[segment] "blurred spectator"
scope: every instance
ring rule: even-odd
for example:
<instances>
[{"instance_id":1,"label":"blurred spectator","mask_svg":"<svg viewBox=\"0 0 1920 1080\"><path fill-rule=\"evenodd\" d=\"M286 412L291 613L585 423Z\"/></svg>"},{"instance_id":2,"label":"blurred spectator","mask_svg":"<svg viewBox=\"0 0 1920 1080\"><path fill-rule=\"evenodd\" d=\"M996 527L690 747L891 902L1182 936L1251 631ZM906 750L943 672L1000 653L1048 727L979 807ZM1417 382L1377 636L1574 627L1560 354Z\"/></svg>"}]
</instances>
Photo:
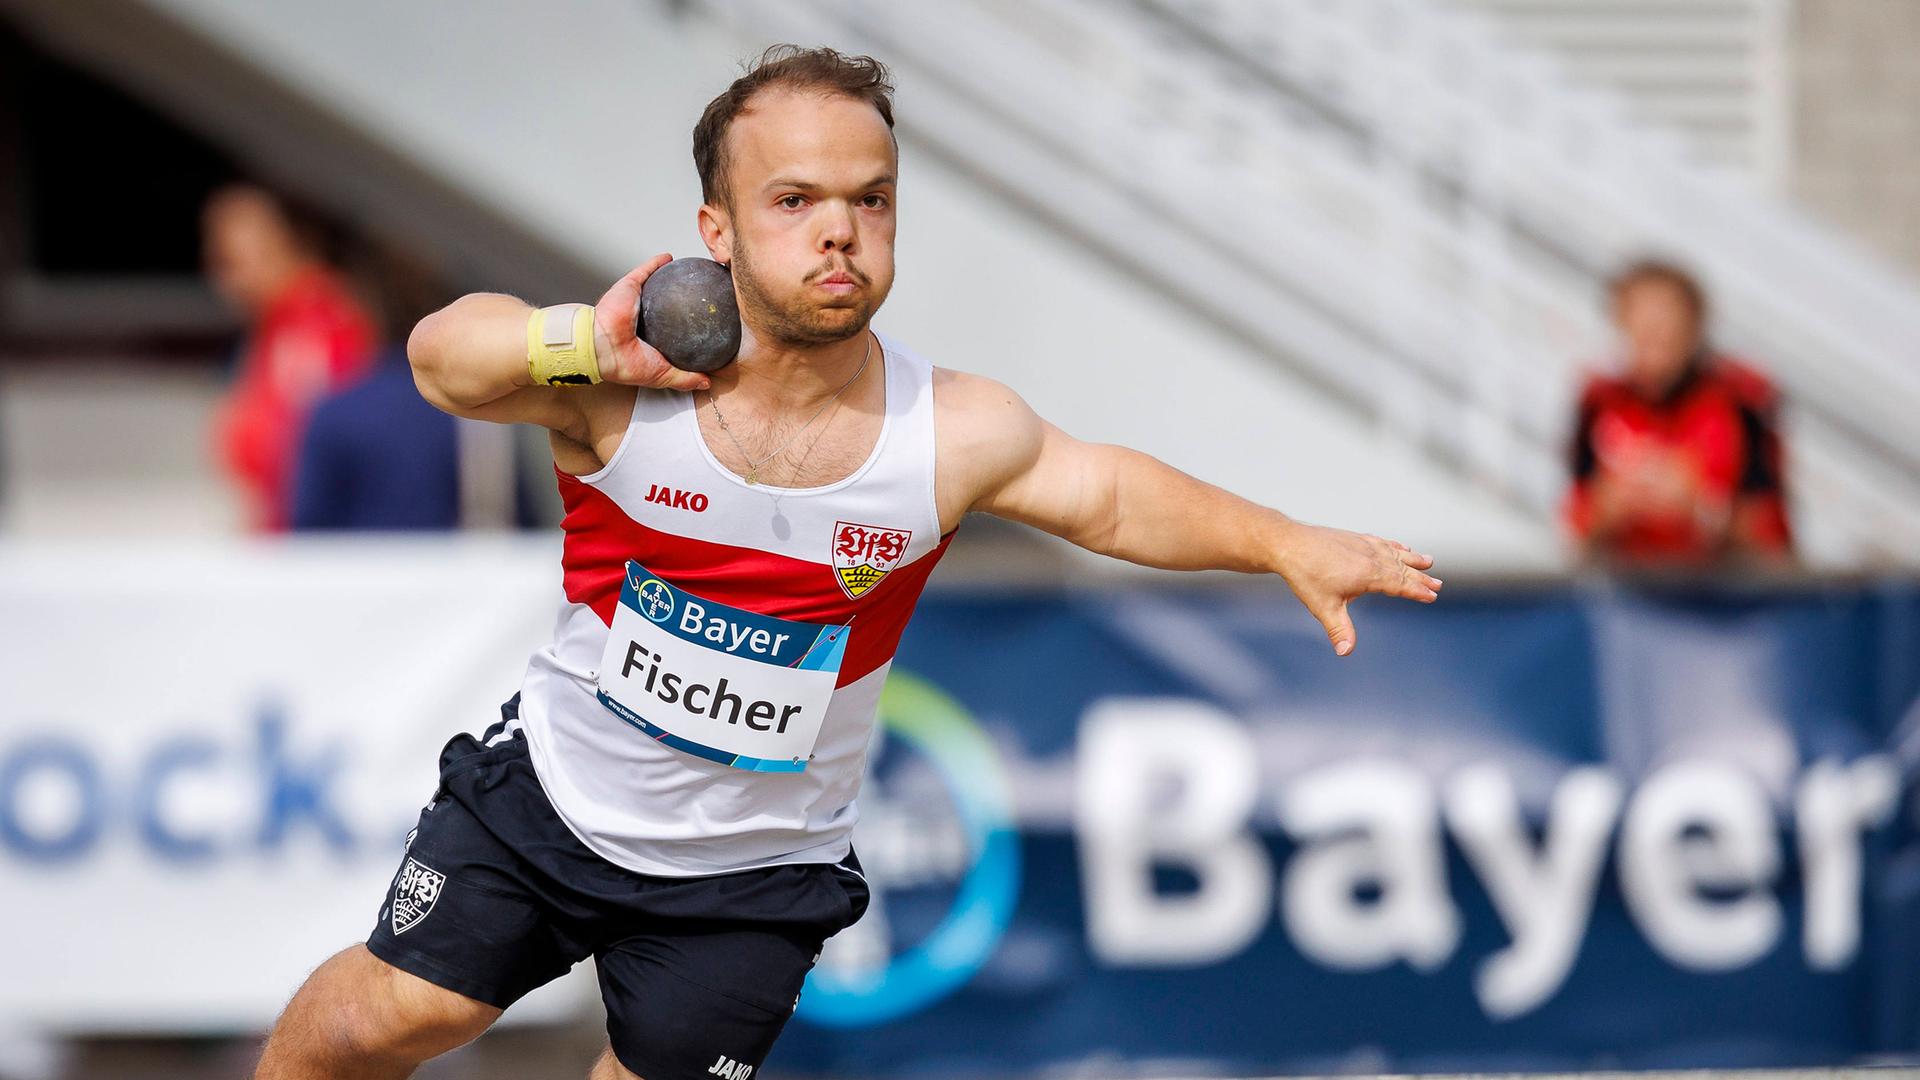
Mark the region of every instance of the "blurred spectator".
<instances>
[{"instance_id":1,"label":"blurred spectator","mask_svg":"<svg viewBox=\"0 0 1920 1080\"><path fill-rule=\"evenodd\" d=\"M203 210L203 252L207 273L216 289L248 322L233 384L216 417L215 438L221 462L245 492L251 525L262 532L288 528L293 457L308 410L325 392L341 386L365 369L373 336L372 322L339 275L323 264L315 234L297 222L284 203L260 188L233 184L213 193Z\"/></svg>"},{"instance_id":2,"label":"blurred spectator","mask_svg":"<svg viewBox=\"0 0 1920 1080\"><path fill-rule=\"evenodd\" d=\"M1630 266L1610 283L1613 316L1626 344L1625 369L1618 377L1591 377L1581 396L1573 446L1573 482L1566 509L1570 529L1592 556L1635 565L1700 566L1737 556L1787 557L1790 545L1774 387L1761 373L1712 351L1705 339L1707 303L1701 287L1687 272L1666 263L1647 260Z\"/></svg>"},{"instance_id":3,"label":"blurred spectator","mask_svg":"<svg viewBox=\"0 0 1920 1080\"><path fill-rule=\"evenodd\" d=\"M453 529L461 523L457 419L433 407L418 394L403 344L380 349L371 369L361 380L323 399L311 411L298 460L292 507L292 528L299 530L349 529L366 530Z\"/></svg>"},{"instance_id":4,"label":"blurred spectator","mask_svg":"<svg viewBox=\"0 0 1920 1080\"><path fill-rule=\"evenodd\" d=\"M297 530L448 530L464 526L505 528L516 524L514 434L510 427L458 419L430 405L418 394L403 342L416 323L452 298L451 291L426 267L394 250L363 246L362 257L351 262L358 282L375 307L384 345L364 377L327 395L313 407L302 440L293 487L292 526Z\"/></svg>"}]
</instances>

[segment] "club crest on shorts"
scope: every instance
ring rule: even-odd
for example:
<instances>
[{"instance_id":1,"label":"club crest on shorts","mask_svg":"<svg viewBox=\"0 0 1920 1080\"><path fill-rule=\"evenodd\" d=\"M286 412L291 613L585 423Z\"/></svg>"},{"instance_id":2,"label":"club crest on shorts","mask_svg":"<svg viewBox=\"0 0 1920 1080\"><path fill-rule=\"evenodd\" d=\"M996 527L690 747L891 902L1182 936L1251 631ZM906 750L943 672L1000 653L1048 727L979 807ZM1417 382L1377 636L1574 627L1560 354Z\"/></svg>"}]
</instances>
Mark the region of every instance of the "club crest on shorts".
<instances>
[{"instance_id":1,"label":"club crest on shorts","mask_svg":"<svg viewBox=\"0 0 1920 1080\"><path fill-rule=\"evenodd\" d=\"M391 913L392 930L398 936L418 923L429 914L442 891L446 880L444 875L408 856L396 880Z\"/></svg>"},{"instance_id":2,"label":"club crest on shorts","mask_svg":"<svg viewBox=\"0 0 1920 1080\"><path fill-rule=\"evenodd\" d=\"M836 577L844 593L851 599L857 599L870 590L902 562L912 535L911 531L841 521L836 523L832 546L832 559Z\"/></svg>"}]
</instances>

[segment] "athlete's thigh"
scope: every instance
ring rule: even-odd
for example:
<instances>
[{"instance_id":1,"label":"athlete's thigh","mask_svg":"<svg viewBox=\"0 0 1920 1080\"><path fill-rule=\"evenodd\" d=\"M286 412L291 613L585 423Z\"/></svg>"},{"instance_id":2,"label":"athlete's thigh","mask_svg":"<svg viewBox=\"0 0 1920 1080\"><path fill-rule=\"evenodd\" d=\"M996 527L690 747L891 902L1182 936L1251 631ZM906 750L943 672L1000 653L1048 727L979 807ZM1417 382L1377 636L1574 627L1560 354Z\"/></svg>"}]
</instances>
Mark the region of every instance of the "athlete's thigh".
<instances>
[{"instance_id":1,"label":"athlete's thigh","mask_svg":"<svg viewBox=\"0 0 1920 1080\"><path fill-rule=\"evenodd\" d=\"M594 1063L588 1074L588 1080L646 1080L622 1066L609 1045Z\"/></svg>"},{"instance_id":2,"label":"athlete's thigh","mask_svg":"<svg viewBox=\"0 0 1920 1080\"><path fill-rule=\"evenodd\" d=\"M388 1053L415 1049L422 1058L459 1046L485 1032L503 1010L443 988L384 962L359 943L333 956L308 978L287 1008L275 1037L294 1037L310 1027L327 1042L343 1042L359 1050Z\"/></svg>"},{"instance_id":3,"label":"athlete's thigh","mask_svg":"<svg viewBox=\"0 0 1920 1080\"><path fill-rule=\"evenodd\" d=\"M760 1066L796 1008L804 979L817 959L825 935L795 929L733 928L680 933L636 935L596 955L612 1050L622 1066L646 1080L748 1080Z\"/></svg>"}]
</instances>

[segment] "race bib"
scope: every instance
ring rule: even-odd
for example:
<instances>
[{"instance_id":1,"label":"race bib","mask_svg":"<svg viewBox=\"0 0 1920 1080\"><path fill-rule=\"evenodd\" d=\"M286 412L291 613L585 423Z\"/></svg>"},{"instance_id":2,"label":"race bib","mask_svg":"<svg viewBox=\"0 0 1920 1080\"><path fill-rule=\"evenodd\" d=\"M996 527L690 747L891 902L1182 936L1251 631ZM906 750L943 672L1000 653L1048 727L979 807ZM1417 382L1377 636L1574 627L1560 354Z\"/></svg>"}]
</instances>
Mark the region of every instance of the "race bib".
<instances>
[{"instance_id":1,"label":"race bib","mask_svg":"<svg viewBox=\"0 0 1920 1080\"><path fill-rule=\"evenodd\" d=\"M710 601L675 588L630 559L599 670L597 697L606 708L647 735L677 750L739 769L767 772L802 772L809 761L835 687L850 630L847 626L795 622L761 615Z\"/></svg>"}]
</instances>

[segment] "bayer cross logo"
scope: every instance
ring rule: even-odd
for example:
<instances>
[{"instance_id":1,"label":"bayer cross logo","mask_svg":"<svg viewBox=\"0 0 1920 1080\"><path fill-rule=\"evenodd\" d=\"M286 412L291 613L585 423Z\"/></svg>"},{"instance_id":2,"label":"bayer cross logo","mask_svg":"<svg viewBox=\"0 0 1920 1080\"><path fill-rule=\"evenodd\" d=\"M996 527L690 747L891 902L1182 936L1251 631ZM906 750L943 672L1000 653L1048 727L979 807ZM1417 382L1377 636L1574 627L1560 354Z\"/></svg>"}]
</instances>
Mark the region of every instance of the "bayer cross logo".
<instances>
[{"instance_id":1,"label":"bayer cross logo","mask_svg":"<svg viewBox=\"0 0 1920 1080\"><path fill-rule=\"evenodd\" d=\"M675 602L674 594L670 586L657 578L649 578L636 589L639 603L639 610L651 620L657 623L666 622L671 616Z\"/></svg>"}]
</instances>

